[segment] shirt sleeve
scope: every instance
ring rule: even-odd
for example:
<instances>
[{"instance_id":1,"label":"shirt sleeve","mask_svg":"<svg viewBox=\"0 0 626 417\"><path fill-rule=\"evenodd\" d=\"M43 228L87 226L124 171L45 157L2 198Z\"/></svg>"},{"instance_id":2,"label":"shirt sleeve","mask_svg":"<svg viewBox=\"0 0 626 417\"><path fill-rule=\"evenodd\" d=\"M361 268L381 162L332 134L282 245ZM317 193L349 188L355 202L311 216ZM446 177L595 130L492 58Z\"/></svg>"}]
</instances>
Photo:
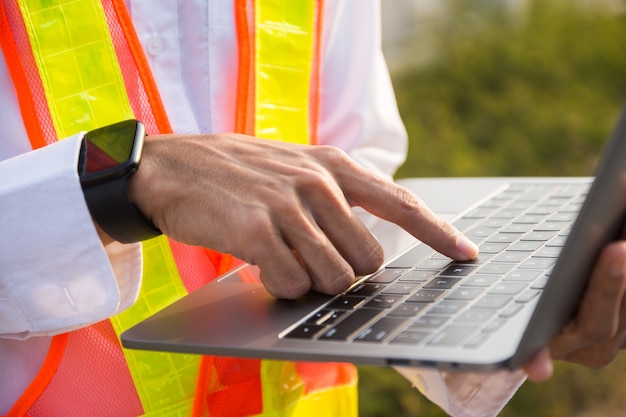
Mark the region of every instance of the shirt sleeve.
<instances>
[{"instance_id":1,"label":"shirt sleeve","mask_svg":"<svg viewBox=\"0 0 626 417\"><path fill-rule=\"evenodd\" d=\"M390 177L405 159L407 150L407 134L399 114L389 74L382 51L381 38L380 5L377 0L326 2L321 64L319 144L335 145L346 151L351 157L371 171Z\"/></svg>"},{"instance_id":2,"label":"shirt sleeve","mask_svg":"<svg viewBox=\"0 0 626 417\"><path fill-rule=\"evenodd\" d=\"M129 306L136 298L141 278L141 256L139 244L125 245L114 243L105 249L101 243L85 203L76 168L82 133L39 150L27 152L0 162L0 302L0 337L22 339L37 335L53 335L88 325L111 316Z\"/></svg>"}]
</instances>

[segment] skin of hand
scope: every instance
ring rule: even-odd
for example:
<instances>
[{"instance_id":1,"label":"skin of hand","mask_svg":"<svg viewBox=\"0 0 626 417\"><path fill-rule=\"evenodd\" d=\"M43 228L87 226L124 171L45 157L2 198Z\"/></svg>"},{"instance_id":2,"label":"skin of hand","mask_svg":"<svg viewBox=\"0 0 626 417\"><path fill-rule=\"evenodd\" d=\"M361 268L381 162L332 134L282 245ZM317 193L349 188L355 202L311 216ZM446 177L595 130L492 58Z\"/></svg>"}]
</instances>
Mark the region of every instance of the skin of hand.
<instances>
[{"instance_id":1,"label":"skin of hand","mask_svg":"<svg viewBox=\"0 0 626 417\"><path fill-rule=\"evenodd\" d=\"M177 241L209 248L232 255L260 268L262 281L269 293L279 298L296 298L311 290L332 294L340 293L349 287L357 276L375 272L382 264L384 256L382 248L375 238L353 213L350 206L360 206L378 217L395 223L435 249L457 260L474 259L478 248L452 226L435 215L421 200L408 190L366 170L336 147L297 145L235 134L212 134L208 135L159 135L146 138L141 166L129 182L129 197L167 235Z\"/></svg>"},{"instance_id":2,"label":"skin of hand","mask_svg":"<svg viewBox=\"0 0 626 417\"><path fill-rule=\"evenodd\" d=\"M624 346L626 338L626 300L624 296L626 289L626 241L619 241L606 246L602 251L594 268L587 288L576 315L551 342L548 348L542 350L524 366L530 380L540 382L549 379L553 372L552 359L559 359L593 368L603 367L610 363Z\"/></svg>"}]
</instances>

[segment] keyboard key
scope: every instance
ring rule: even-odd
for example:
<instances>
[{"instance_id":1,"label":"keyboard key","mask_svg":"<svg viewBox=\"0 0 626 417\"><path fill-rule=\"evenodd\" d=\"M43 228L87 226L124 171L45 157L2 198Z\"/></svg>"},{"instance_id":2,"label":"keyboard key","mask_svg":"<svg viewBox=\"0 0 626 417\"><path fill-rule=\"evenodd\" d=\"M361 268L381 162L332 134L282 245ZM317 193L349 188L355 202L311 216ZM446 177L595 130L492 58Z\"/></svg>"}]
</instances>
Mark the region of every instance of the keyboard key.
<instances>
[{"instance_id":1,"label":"keyboard key","mask_svg":"<svg viewBox=\"0 0 626 417\"><path fill-rule=\"evenodd\" d=\"M362 297L342 296L333 300L327 307L331 309L348 310L354 309L358 305L362 303L367 297Z\"/></svg>"},{"instance_id":2,"label":"keyboard key","mask_svg":"<svg viewBox=\"0 0 626 417\"><path fill-rule=\"evenodd\" d=\"M485 333L478 333L472 337L464 346L465 347L474 349L480 347L489 337L489 335Z\"/></svg>"},{"instance_id":3,"label":"keyboard key","mask_svg":"<svg viewBox=\"0 0 626 417\"><path fill-rule=\"evenodd\" d=\"M430 332L412 331L405 330L400 333L394 338L389 343L396 344L411 344L411 345L420 343L429 336Z\"/></svg>"},{"instance_id":4,"label":"keyboard key","mask_svg":"<svg viewBox=\"0 0 626 417\"><path fill-rule=\"evenodd\" d=\"M512 303L503 310L500 312L499 317L504 318L510 318L517 314L523 308L523 304L519 303Z\"/></svg>"},{"instance_id":5,"label":"keyboard key","mask_svg":"<svg viewBox=\"0 0 626 417\"><path fill-rule=\"evenodd\" d=\"M529 289L516 298L515 302L522 303L526 303L530 301L540 294L541 292L542 291L538 290Z\"/></svg>"},{"instance_id":6,"label":"keyboard key","mask_svg":"<svg viewBox=\"0 0 626 417\"><path fill-rule=\"evenodd\" d=\"M467 305L467 302L443 300L439 302L434 304L428 312L432 314L447 315L453 315L459 312L463 307Z\"/></svg>"},{"instance_id":7,"label":"keyboard key","mask_svg":"<svg viewBox=\"0 0 626 417\"><path fill-rule=\"evenodd\" d=\"M320 336L320 339L341 340L345 340L353 333L378 315L381 310L369 309L362 309L352 312L350 315Z\"/></svg>"},{"instance_id":8,"label":"keyboard key","mask_svg":"<svg viewBox=\"0 0 626 417\"><path fill-rule=\"evenodd\" d=\"M464 232L466 231L475 224L477 223L477 219L471 218L466 218L464 217L457 220L452 223L459 231Z\"/></svg>"},{"instance_id":9,"label":"keyboard key","mask_svg":"<svg viewBox=\"0 0 626 417\"><path fill-rule=\"evenodd\" d=\"M492 274L503 275L513 269L515 265L507 263L490 263L492 264L487 264L482 267L478 270L478 273L485 274Z\"/></svg>"},{"instance_id":10,"label":"keyboard key","mask_svg":"<svg viewBox=\"0 0 626 417\"><path fill-rule=\"evenodd\" d=\"M532 252L536 250L543 245L543 241L527 241L521 240L517 242L508 247L508 250L513 251L517 251Z\"/></svg>"},{"instance_id":11,"label":"keyboard key","mask_svg":"<svg viewBox=\"0 0 626 417\"><path fill-rule=\"evenodd\" d=\"M286 338L307 339L311 339L320 331L326 327L321 325L305 324L298 326L286 335L285 336Z\"/></svg>"},{"instance_id":12,"label":"keyboard key","mask_svg":"<svg viewBox=\"0 0 626 417\"><path fill-rule=\"evenodd\" d=\"M401 297L399 296L386 295L382 294L374 297L367 301L363 307L366 308L385 309L390 308L400 301Z\"/></svg>"},{"instance_id":13,"label":"keyboard key","mask_svg":"<svg viewBox=\"0 0 626 417\"><path fill-rule=\"evenodd\" d=\"M498 229L497 228L477 226L469 230L465 233L466 236L470 238L483 237L488 237L492 235L498 231Z\"/></svg>"},{"instance_id":14,"label":"keyboard key","mask_svg":"<svg viewBox=\"0 0 626 417\"><path fill-rule=\"evenodd\" d=\"M405 295L409 294L415 290L419 285L415 283L407 282L399 282L397 283L393 283L388 285L383 289L382 294Z\"/></svg>"},{"instance_id":15,"label":"keyboard key","mask_svg":"<svg viewBox=\"0 0 626 417\"><path fill-rule=\"evenodd\" d=\"M528 284L522 283L506 282L502 282L497 284L493 287L489 289L488 294L491 295L515 295L520 293Z\"/></svg>"},{"instance_id":16,"label":"keyboard key","mask_svg":"<svg viewBox=\"0 0 626 417\"><path fill-rule=\"evenodd\" d=\"M501 308L510 302L514 298L505 296L497 296L487 295L477 300L473 307L476 308L488 309L492 309L496 310Z\"/></svg>"},{"instance_id":17,"label":"keyboard key","mask_svg":"<svg viewBox=\"0 0 626 417\"><path fill-rule=\"evenodd\" d=\"M431 289L425 290L427 289L422 289L413 294L405 301L410 302L427 303L431 303L437 300L446 294L446 291L440 290Z\"/></svg>"},{"instance_id":18,"label":"keyboard key","mask_svg":"<svg viewBox=\"0 0 626 417\"><path fill-rule=\"evenodd\" d=\"M482 227L497 228L501 228L508 223L508 220L501 218L489 218L491 219L486 219L480 223L481 228Z\"/></svg>"},{"instance_id":19,"label":"keyboard key","mask_svg":"<svg viewBox=\"0 0 626 417\"><path fill-rule=\"evenodd\" d=\"M511 243L517 240L521 235L521 233L499 233L497 234L492 236L488 238L485 242L488 243Z\"/></svg>"},{"instance_id":20,"label":"keyboard key","mask_svg":"<svg viewBox=\"0 0 626 417\"><path fill-rule=\"evenodd\" d=\"M485 243L480 245L479 244L479 249L480 253L491 254L495 254L499 253L503 250L508 246L508 244L500 243Z\"/></svg>"},{"instance_id":21,"label":"keyboard key","mask_svg":"<svg viewBox=\"0 0 626 417\"><path fill-rule=\"evenodd\" d=\"M482 332L487 333L492 333L496 331L502 327L507 321L506 319L502 318L495 318L486 325L482 330Z\"/></svg>"},{"instance_id":22,"label":"keyboard key","mask_svg":"<svg viewBox=\"0 0 626 417\"><path fill-rule=\"evenodd\" d=\"M559 255L561 251L561 247L549 247L547 246L542 248L538 251L533 254L533 257L546 258L558 258Z\"/></svg>"},{"instance_id":23,"label":"keyboard key","mask_svg":"<svg viewBox=\"0 0 626 417\"><path fill-rule=\"evenodd\" d=\"M532 228L532 224L516 223L512 223L500 229L501 232L506 233L523 233L527 232Z\"/></svg>"},{"instance_id":24,"label":"keyboard key","mask_svg":"<svg viewBox=\"0 0 626 417\"><path fill-rule=\"evenodd\" d=\"M407 269L391 269L387 268L381 270L376 273L367 279L366 282L377 283L389 283L394 281L408 271Z\"/></svg>"},{"instance_id":25,"label":"keyboard key","mask_svg":"<svg viewBox=\"0 0 626 417\"><path fill-rule=\"evenodd\" d=\"M513 271L509 273L504 277L503 281L514 281L529 282L533 281L541 275L543 271L535 270L518 270Z\"/></svg>"},{"instance_id":26,"label":"keyboard key","mask_svg":"<svg viewBox=\"0 0 626 417\"><path fill-rule=\"evenodd\" d=\"M534 228L534 230L539 231L550 231L557 232L568 226L570 222L547 221L546 221L539 224L537 224Z\"/></svg>"},{"instance_id":27,"label":"keyboard key","mask_svg":"<svg viewBox=\"0 0 626 417\"><path fill-rule=\"evenodd\" d=\"M393 308L388 314L388 316L413 317L420 313L426 311L430 305L429 303L413 303L405 302Z\"/></svg>"},{"instance_id":28,"label":"keyboard key","mask_svg":"<svg viewBox=\"0 0 626 417\"><path fill-rule=\"evenodd\" d=\"M493 310L484 310L472 308L465 311L454 320L454 323L463 323L476 324L481 325L491 318L497 313Z\"/></svg>"},{"instance_id":29,"label":"keyboard key","mask_svg":"<svg viewBox=\"0 0 626 417\"><path fill-rule=\"evenodd\" d=\"M481 275L478 274L471 276L461 282L461 286L478 287L487 287L494 283L495 281L499 280L499 277L495 275Z\"/></svg>"},{"instance_id":30,"label":"keyboard key","mask_svg":"<svg viewBox=\"0 0 626 417\"><path fill-rule=\"evenodd\" d=\"M448 259L429 258L417 264L416 268L421 269L430 269L439 270L444 268L452 262L452 260Z\"/></svg>"},{"instance_id":31,"label":"keyboard key","mask_svg":"<svg viewBox=\"0 0 626 417\"><path fill-rule=\"evenodd\" d=\"M399 278L399 281L403 281L422 282L426 281L436 275L437 271L435 270L422 270L416 269L414 270L410 270Z\"/></svg>"},{"instance_id":32,"label":"keyboard key","mask_svg":"<svg viewBox=\"0 0 626 417\"><path fill-rule=\"evenodd\" d=\"M435 329L440 327L450 319L444 316L437 316L428 314L417 318L408 326L408 329L413 330Z\"/></svg>"},{"instance_id":33,"label":"keyboard key","mask_svg":"<svg viewBox=\"0 0 626 417\"><path fill-rule=\"evenodd\" d=\"M476 269L476 266L470 265L464 265L455 263L447 268L441 272L440 276L451 277L463 277L469 275L472 271Z\"/></svg>"},{"instance_id":34,"label":"keyboard key","mask_svg":"<svg viewBox=\"0 0 626 417\"><path fill-rule=\"evenodd\" d=\"M381 342L405 322L407 320L400 318L396 318L384 317L362 331L356 336L354 340L360 342Z\"/></svg>"},{"instance_id":35,"label":"keyboard key","mask_svg":"<svg viewBox=\"0 0 626 417\"><path fill-rule=\"evenodd\" d=\"M444 277L436 277L423 287L429 289L437 289L444 290L449 289L456 285L460 280L460 278Z\"/></svg>"},{"instance_id":36,"label":"keyboard key","mask_svg":"<svg viewBox=\"0 0 626 417\"><path fill-rule=\"evenodd\" d=\"M453 325L449 325L441 331L434 335L432 339L426 344L433 346L455 346L460 345L464 341L472 334L478 330L478 327L472 326Z\"/></svg>"},{"instance_id":37,"label":"keyboard key","mask_svg":"<svg viewBox=\"0 0 626 417\"><path fill-rule=\"evenodd\" d=\"M553 258L538 258L532 257L522 263L519 267L519 269L538 269L543 270L547 269L551 267L555 264L556 260Z\"/></svg>"},{"instance_id":38,"label":"keyboard key","mask_svg":"<svg viewBox=\"0 0 626 417\"><path fill-rule=\"evenodd\" d=\"M546 246L551 247L563 247L568 236L560 234L549 240L546 244Z\"/></svg>"},{"instance_id":39,"label":"keyboard key","mask_svg":"<svg viewBox=\"0 0 626 417\"><path fill-rule=\"evenodd\" d=\"M533 230L525 235L519 240L524 241L538 241L543 242L548 240L552 238L556 233L557 232L551 231L541 231Z\"/></svg>"},{"instance_id":40,"label":"keyboard key","mask_svg":"<svg viewBox=\"0 0 626 417\"><path fill-rule=\"evenodd\" d=\"M479 295L483 293L484 290L479 288L472 288L460 287L451 291L446 297L447 300L463 300L468 301L476 299Z\"/></svg>"},{"instance_id":41,"label":"keyboard key","mask_svg":"<svg viewBox=\"0 0 626 417\"><path fill-rule=\"evenodd\" d=\"M543 276L536 280L532 283L530 288L533 289L544 289L547 282L549 278L548 276Z\"/></svg>"},{"instance_id":42,"label":"keyboard key","mask_svg":"<svg viewBox=\"0 0 626 417\"><path fill-rule=\"evenodd\" d=\"M376 293L384 287L384 285L377 283L360 283L349 290L345 295L356 296L363 296L365 297L370 296Z\"/></svg>"},{"instance_id":43,"label":"keyboard key","mask_svg":"<svg viewBox=\"0 0 626 417\"><path fill-rule=\"evenodd\" d=\"M306 319L306 324L325 325L331 324L335 322L342 316L345 314L345 311L337 310L324 309L315 313L311 316Z\"/></svg>"},{"instance_id":44,"label":"keyboard key","mask_svg":"<svg viewBox=\"0 0 626 417\"><path fill-rule=\"evenodd\" d=\"M529 252L509 251L508 250L501 253L493 258L493 262L514 263L518 263L522 261L529 256Z\"/></svg>"}]
</instances>

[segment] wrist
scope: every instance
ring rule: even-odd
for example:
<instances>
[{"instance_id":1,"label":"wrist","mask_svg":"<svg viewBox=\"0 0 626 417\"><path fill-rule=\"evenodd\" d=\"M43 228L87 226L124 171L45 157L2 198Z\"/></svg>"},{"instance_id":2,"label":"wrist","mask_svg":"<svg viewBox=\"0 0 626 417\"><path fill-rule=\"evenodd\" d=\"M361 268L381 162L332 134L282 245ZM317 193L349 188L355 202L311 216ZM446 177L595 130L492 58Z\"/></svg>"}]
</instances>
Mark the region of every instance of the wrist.
<instances>
[{"instance_id":1,"label":"wrist","mask_svg":"<svg viewBox=\"0 0 626 417\"><path fill-rule=\"evenodd\" d=\"M88 132L84 137L79 164L79 174L86 202L93 219L103 231L112 238L123 243L129 243L148 239L160 235L161 231L145 216L129 197L129 181L139 169L145 133L142 124L132 119Z\"/></svg>"}]
</instances>

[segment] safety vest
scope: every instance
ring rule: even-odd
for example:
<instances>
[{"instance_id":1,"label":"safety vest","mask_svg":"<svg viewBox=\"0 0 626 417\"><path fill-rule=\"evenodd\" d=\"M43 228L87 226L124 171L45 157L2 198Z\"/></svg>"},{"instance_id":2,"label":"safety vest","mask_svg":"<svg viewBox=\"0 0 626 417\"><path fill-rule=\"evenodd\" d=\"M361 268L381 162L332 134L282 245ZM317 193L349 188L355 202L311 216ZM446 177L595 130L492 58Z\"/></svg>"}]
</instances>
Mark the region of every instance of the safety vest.
<instances>
[{"instance_id":1,"label":"safety vest","mask_svg":"<svg viewBox=\"0 0 626 417\"><path fill-rule=\"evenodd\" d=\"M229 256L177 243L163 236L143 243L144 277L138 301L125 312L86 328L54 337L45 362L34 381L10 411L9 416L192 416L356 416L356 371L352 365L272 361L124 350L120 344L118 334L230 268L234 261ZM130 118L142 120L149 134L171 133L167 115L123 0L3 0L0 4L0 41L19 99L23 120L33 148L39 148L71 134ZM316 143L320 41L323 5L321 0L235 0L235 15L239 52L239 67L235 131L271 139Z\"/></svg>"}]
</instances>

